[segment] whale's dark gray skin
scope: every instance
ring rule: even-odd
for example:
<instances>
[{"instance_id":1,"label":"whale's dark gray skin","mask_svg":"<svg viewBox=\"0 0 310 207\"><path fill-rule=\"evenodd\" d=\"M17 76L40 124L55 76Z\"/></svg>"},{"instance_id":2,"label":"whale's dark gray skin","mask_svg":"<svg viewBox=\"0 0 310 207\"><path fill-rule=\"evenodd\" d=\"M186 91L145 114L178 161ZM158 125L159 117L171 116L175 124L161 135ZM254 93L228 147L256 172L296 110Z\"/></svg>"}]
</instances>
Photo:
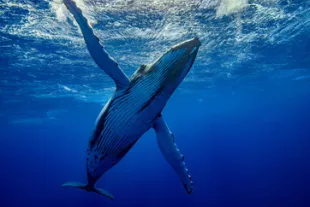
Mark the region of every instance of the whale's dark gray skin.
<instances>
[{"instance_id":1,"label":"whale's dark gray skin","mask_svg":"<svg viewBox=\"0 0 310 207\"><path fill-rule=\"evenodd\" d=\"M80 188L90 192L95 192L114 200L113 195L101 189L95 187L95 184L102 175L120 161L145 132L152 128L155 130L159 148L167 161L176 172L188 194L192 193L192 181L184 162L184 157L177 149L173 135L169 129L161 113L169 98L188 73L193 64L199 49L201 43L197 37L175 45L159 58L151 64L140 66L130 79L124 73L103 48L84 16L73 0L64 0L65 5L73 15L80 28L89 51L96 64L108 74L114 81L116 85L116 89L114 93L100 113L96 121L95 126L90 138L87 153L87 171L88 183L84 184L75 182L69 182L62 185L65 187L71 187Z\"/></svg>"}]
</instances>

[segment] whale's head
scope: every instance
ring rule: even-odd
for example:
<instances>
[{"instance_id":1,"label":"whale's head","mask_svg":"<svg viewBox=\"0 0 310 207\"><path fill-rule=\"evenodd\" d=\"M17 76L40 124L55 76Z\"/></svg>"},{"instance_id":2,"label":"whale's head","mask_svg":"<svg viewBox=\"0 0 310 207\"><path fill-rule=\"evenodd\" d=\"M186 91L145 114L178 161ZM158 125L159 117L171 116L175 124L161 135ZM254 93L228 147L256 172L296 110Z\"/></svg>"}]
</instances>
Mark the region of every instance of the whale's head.
<instances>
[{"instance_id":1,"label":"whale's head","mask_svg":"<svg viewBox=\"0 0 310 207\"><path fill-rule=\"evenodd\" d=\"M155 61L151 64L140 69L140 73L146 78L147 77L149 83L155 87L159 91L165 91L171 93L175 90L177 86L181 83L190 70L196 58L199 48L201 44L199 39L196 36L195 38L182 42L172 47L165 53Z\"/></svg>"},{"instance_id":2,"label":"whale's head","mask_svg":"<svg viewBox=\"0 0 310 207\"><path fill-rule=\"evenodd\" d=\"M149 115L153 112L158 112L164 107L167 101L174 91L183 80L190 70L196 58L199 48L201 44L198 38L194 38L178 44L172 47L154 62L148 65L141 65L133 75L130 80L129 87L122 92L124 95L131 94L130 96L137 98L136 105L142 104L139 110L139 113L148 109L146 113ZM152 104L155 100L156 104ZM151 105L154 107L149 107Z\"/></svg>"},{"instance_id":3,"label":"whale's head","mask_svg":"<svg viewBox=\"0 0 310 207\"><path fill-rule=\"evenodd\" d=\"M159 73L162 73L163 79L169 83L173 83L177 82L178 83L182 81L190 70L196 58L199 48L201 44L199 39L196 36L195 38L185 41L176 45L172 47L154 63L155 70L158 70Z\"/></svg>"}]
</instances>

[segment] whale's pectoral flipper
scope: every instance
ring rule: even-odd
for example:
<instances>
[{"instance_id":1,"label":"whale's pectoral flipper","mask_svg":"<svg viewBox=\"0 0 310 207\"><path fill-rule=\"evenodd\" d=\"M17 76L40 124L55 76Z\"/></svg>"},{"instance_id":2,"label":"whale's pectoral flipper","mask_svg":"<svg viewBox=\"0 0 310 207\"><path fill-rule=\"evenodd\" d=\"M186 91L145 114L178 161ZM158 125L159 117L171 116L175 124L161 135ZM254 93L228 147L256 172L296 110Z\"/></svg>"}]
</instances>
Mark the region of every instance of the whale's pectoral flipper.
<instances>
[{"instance_id":1,"label":"whale's pectoral flipper","mask_svg":"<svg viewBox=\"0 0 310 207\"><path fill-rule=\"evenodd\" d=\"M188 170L185 165L184 161L184 157L180 152L177 147L174 141L174 137L170 130L169 129L162 116L161 116L156 119L156 120L153 126L154 130L155 128L158 144L160 149L165 158L178 175L180 179L188 194L192 193L193 185L192 180Z\"/></svg>"},{"instance_id":2,"label":"whale's pectoral flipper","mask_svg":"<svg viewBox=\"0 0 310 207\"><path fill-rule=\"evenodd\" d=\"M67 182L62 185L62 187L66 187L79 188L85 190L89 192L94 192L98 194L109 198L113 200L114 200L114 196L108 192L104 190L99 188L91 187L89 185L77 182Z\"/></svg>"},{"instance_id":3,"label":"whale's pectoral flipper","mask_svg":"<svg viewBox=\"0 0 310 207\"><path fill-rule=\"evenodd\" d=\"M68 9L73 15L75 19L79 26L90 54L98 66L102 69L115 81L116 85L120 87L128 85L130 82L128 78L125 74L119 67L118 65L109 55L103 48L103 47L100 43L98 37L94 33L87 20L83 15L81 9L78 8L76 4L73 0L63 0L65 5Z\"/></svg>"}]
</instances>

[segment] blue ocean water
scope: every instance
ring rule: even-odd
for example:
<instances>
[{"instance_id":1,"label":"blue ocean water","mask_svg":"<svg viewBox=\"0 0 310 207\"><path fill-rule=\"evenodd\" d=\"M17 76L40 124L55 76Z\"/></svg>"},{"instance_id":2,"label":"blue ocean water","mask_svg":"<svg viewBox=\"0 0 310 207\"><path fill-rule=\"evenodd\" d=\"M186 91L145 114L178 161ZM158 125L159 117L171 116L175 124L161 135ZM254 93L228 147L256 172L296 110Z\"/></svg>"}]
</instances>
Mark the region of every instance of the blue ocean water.
<instances>
[{"instance_id":1,"label":"blue ocean water","mask_svg":"<svg viewBox=\"0 0 310 207\"><path fill-rule=\"evenodd\" d=\"M76 1L110 54L129 77L140 65L152 62L171 46L194 36L198 36L202 43L197 59L189 74L168 102L163 114L186 161L194 182L194 189L191 195L187 195L179 180L158 149L154 130L147 132L124 158L101 178L97 185L111 192L116 198L112 201L98 195L79 190L60 188L65 181L77 181L86 182L85 159L88 140L96 118L101 109L113 92L114 86L112 80L97 67L89 55L79 30L71 15L58 0L19 0L14 1L0 0L0 181L1 185L0 206L30 206L188 206L286 207L310 206L310 42L310 1L285 0L161 0L112 0L83 0Z\"/></svg>"}]
</instances>

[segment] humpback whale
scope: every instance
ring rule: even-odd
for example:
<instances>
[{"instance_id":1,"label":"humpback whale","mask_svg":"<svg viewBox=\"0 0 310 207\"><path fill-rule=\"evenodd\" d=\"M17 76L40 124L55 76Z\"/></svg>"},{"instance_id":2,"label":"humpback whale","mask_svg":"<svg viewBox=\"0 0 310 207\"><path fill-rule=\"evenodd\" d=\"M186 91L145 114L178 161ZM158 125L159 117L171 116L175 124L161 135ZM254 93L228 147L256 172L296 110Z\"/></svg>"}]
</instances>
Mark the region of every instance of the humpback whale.
<instances>
[{"instance_id":1,"label":"humpback whale","mask_svg":"<svg viewBox=\"0 0 310 207\"><path fill-rule=\"evenodd\" d=\"M114 80L116 87L115 91L101 111L96 119L95 126L89 138L86 161L87 179L87 184L76 182L68 182L62 185L64 187L70 187L79 188L90 192L94 192L114 200L114 196L105 190L95 187L95 184L102 175L110 169L122 159L145 132L152 128L155 130L158 145L163 155L167 161L175 171L188 194L192 193L193 183L190 174L184 162L184 157L180 152L175 143L175 139L162 115L162 111L168 100L178 86L183 80L191 68L197 55L201 43L197 37L188 40L173 46L153 63L141 65L129 79L126 75L104 49L87 20L83 15L81 11L73 0L64 0L64 4L73 16L79 27L89 52L93 59L100 68Z\"/></svg>"}]
</instances>

